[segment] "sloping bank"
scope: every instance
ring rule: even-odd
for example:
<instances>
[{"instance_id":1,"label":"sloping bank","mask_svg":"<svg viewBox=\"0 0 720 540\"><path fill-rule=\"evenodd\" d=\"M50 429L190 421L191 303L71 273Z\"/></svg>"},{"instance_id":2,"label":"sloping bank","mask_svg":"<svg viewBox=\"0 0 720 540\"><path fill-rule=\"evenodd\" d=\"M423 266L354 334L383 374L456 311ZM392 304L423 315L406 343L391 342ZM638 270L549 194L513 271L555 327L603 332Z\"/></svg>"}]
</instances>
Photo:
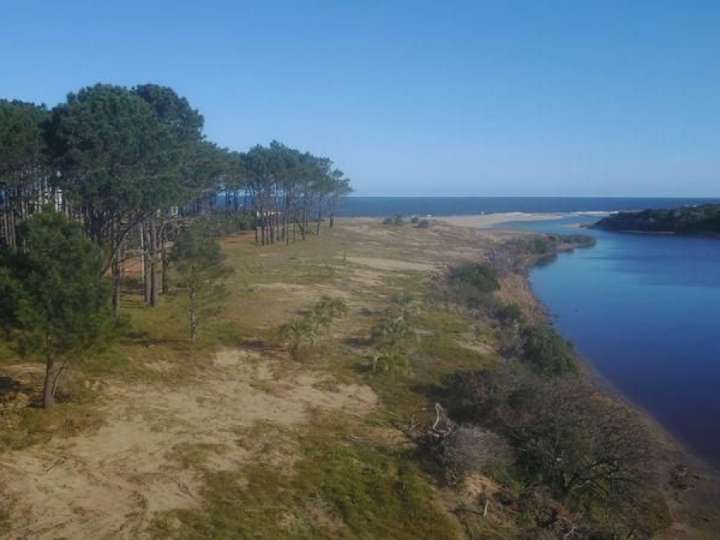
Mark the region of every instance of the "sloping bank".
<instances>
[{"instance_id":1,"label":"sloping bank","mask_svg":"<svg viewBox=\"0 0 720 540\"><path fill-rule=\"evenodd\" d=\"M501 365L493 371L458 372L449 382L446 395L451 419L467 426L459 431L483 429L501 436L511 447L514 458L511 475L522 486L520 499L531 506L522 509L535 518L537 526L559 535L573 534L579 537L609 537L712 538L720 528L720 483L714 470L695 458L650 416L613 391L574 350L573 345L555 332L544 307L531 291L528 277L532 266L551 263L559 252L593 246L593 238L581 236L534 235L507 240L500 249L490 253L486 263L451 270L445 283L445 294L475 318L489 320L496 328Z\"/></svg>"}]
</instances>

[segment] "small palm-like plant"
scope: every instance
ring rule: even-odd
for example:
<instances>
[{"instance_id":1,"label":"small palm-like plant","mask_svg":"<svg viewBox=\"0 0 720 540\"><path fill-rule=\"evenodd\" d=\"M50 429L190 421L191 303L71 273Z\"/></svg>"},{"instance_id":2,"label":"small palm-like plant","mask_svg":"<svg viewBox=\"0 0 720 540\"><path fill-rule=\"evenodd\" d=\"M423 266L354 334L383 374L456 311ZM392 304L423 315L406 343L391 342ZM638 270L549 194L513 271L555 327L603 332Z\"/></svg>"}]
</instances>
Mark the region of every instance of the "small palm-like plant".
<instances>
[{"instance_id":1,"label":"small palm-like plant","mask_svg":"<svg viewBox=\"0 0 720 540\"><path fill-rule=\"evenodd\" d=\"M288 345L291 355L294 359L298 358L300 349L303 343L314 344L317 336L314 325L311 322L308 317L302 317L284 325L280 329L280 339Z\"/></svg>"},{"instance_id":2,"label":"small palm-like plant","mask_svg":"<svg viewBox=\"0 0 720 540\"><path fill-rule=\"evenodd\" d=\"M394 303L399 304L399 308L389 310L384 318L375 325L371 331L371 339L376 347L377 351L372 360L372 372L393 375L409 375L411 370L408 356L406 351L407 339L411 332L410 324L408 322L408 318L412 309L412 300L408 298L403 298Z\"/></svg>"},{"instance_id":3,"label":"small palm-like plant","mask_svg":"<svg viewBox=\"0 0 720 540\"><path fill-rule=\"evenodd\" d=\"M375 355L372 360L372 372L376 374L380 373L384 374L405 376L410 375L411 369L409 359L407 355L400 351L394 350L386 350Z\"/></svg>"},{"instance_id":4,"label":"small palm-like plant","mask_svg":"<svg viewBox=\"0 0 720 540\"><path fill-rule=\"evenodd\" d=\"M293 358L298 360L303 343L313 347L323 331L328 329L334 320L343 316L347 313L347 306L344 300L327 296L323 296L308 313L297 319L282 326L279 332L279 337L288 347Z\"/></svg>"},{"instance_id":5,"label":"small palm-like plant","mask_svg":"<svg viewBox=\"0 0 720 540\"><path fill-rule=\"evenodd\" d=\"M313 308L310 314L317 329L327 329L335 319L340 318L347 314L347 304L343 299L335 297L323 296L317 304Z\"/></svg>"}]
</instances>

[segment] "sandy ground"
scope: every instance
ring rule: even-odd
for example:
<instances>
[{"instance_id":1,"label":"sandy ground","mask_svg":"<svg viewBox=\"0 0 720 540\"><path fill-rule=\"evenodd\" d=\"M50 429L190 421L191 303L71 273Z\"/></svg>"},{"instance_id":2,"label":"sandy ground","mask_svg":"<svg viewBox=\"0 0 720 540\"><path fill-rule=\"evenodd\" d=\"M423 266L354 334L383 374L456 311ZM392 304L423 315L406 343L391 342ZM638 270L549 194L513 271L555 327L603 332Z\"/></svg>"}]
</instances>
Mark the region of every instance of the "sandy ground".
<instances>
[{"instance_id":1,"label":"sandy ground","mask_svg":"<svg viewBox=\"0 0 720 540\"><path fill-rule=\"evenodd\" d=\"M232 470L253 458L252 439L243 434L258 423L268 423L285 429L306 423L314 409L344 411L350 414L365 414L375 406L377 398L369 387L355 384L325 386L322 375L307 372L287 373L278 378L273 371L275 361L238 349L225 349L218 353L212 366L186 385L175 387L159 384L142 384L131 387L118 385L109 389L104 425L94 434L54 440L49 444L0 455L0 478L5 494L15 501L13 538L141 538L156 512L197 507L202 503L202 480L195 471L183 465L182 454L196 447L215 448L204 465L205 470ZM273 461L281 463L290 456L277 455Z\"/></svg>"},{"instance_id":2,"label":"sandy ground","mask_svg":"<svg viewBox=\"0 0 720 540\"><path fill-rule=\"evenodd\" d=\"M452 216L442 217L436 218L452 225L479 228L490 228L503 223L515 222L538 221L562 219L566 215L558 213L537 213L510 212L506 213L498 213L478 215Z\"/></svg>"}]
</instances>

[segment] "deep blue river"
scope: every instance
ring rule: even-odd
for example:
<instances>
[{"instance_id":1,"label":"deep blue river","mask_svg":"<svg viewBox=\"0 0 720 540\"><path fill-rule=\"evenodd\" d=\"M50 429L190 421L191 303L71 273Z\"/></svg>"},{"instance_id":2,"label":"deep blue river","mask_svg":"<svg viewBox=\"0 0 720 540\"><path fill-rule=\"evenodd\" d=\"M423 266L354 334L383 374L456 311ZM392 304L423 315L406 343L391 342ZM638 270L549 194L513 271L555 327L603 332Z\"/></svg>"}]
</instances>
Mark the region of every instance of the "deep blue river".
<instances>
[{"instance_id":1,"label":"deep blue river","mask_svg":"<svg viewBox=\"0 0 720 540\"><path fill-rule=\"evenodd\" d=\"M534 269L530 274L533 290L552 314L556 327L601 374L628 398L648 411L697 455L716 466L720 465L720 239L612 233L592 230L582 230L598 239L595 247L560 255L554 263ZM565 233L578 231L572 224L592 221L592 218L572 217L565 220L508 224L500 226L547 232Z\"/></svg>"},{"instance_id":2,"label":"deep blue river","mask_svg":"<svg viewBox=\"0 0 720 540\"><path fill-rule=\"evenodd\" d=\"M697 455L716 467L720 466L720 239L625 234L577 229L578 223L589 223L599 218L575 215L561 220L504 224L497 227L560 233L586 233L598 239L595 247L560 255L556 261L531 271L531 283L536 294L549 310L560 333L575 343L577 349L611 385L652 415ZM429 214L437 216L505 212L540 212L565 213L673 207L712 201L708 199L564 198L473 197L467 198L446 198L350 197L344 201L340 214L348 216L389 216L395 214Z\"/></svg>"}]
</instances>

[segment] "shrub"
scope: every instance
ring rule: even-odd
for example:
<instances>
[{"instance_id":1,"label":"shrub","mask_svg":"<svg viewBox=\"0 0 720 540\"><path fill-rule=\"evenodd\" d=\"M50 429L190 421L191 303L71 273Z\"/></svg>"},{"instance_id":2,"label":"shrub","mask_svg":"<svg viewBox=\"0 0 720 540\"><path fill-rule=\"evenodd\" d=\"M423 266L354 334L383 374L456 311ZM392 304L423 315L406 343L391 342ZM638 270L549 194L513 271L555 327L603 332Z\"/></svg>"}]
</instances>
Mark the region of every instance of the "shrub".
<instances>
[{"instance_id":1,"label":"shrub","mask_svg":"<svg viewBox=\"0 0 720 540\"><path fill-rule=\"evenodd\" d=\"M526 320L525 315L519 305L515 303L505 303L499 302L496 306L494 315L499 322L504 325L521 324L519 325L525 324Z\"/></svg>"},{"instance_id":2,"label":"shrub","mask_svg":"<svg viewBox=\"0 0 720 540\"><path fill-rule=\"evenodd\" d=\"M398 214L392 217L387 217L381 222L385 225L390 225L399 226L403 225L404 221L402 216Z\"/></svg>"},{"instance_id":3,"label":"shrub","mask_svg":"<svg viewBox=\"0 0 720 540\"><path fill-rule=\"evenodd\" d=\"M525 343L522 359L528 363L534 370L548 376L557 376L577 372L577 366L572 345L555 332L553 328L544 324L527 327L525 334Z\"/></svg>"},{"instance_id":4,"label":"shrub","mask_svg":"<svg viewBox=\"0 0 720 540\"><path fill-rule=\"evenodd\" d=\"M395 350L386 350L373 356L372 363L372 374L383 374L392 375L409 376L412 371L409 359L407 355L401 351Z\"/></svg>"},{"instance_id":5,"label":"shrub","mask_svg":"<svg viewBox=\"0 0 720 540\"><path fill-rule=\"evenodd\" d=\"M492 371L476 371L457 373L447 379L447 394L451 399L451 414L505 436L515 450L516 459L515 466L525 485L545 486L553 496L574 508L584 508L589 512L595 507L615 512L609 519L620 521L628 517L620 517L624 509L634 508L652 496L650 446L647 431L635 414L626 407L608 398L580 378L547 379L525 370L505 367Z\"/></svg>"},{"instance_id":6,"label":"shrub","mask_svg":"<svg viewBox=\"0 0 720 540\"><path fill-rule=\"evenodd\" d=\"M310 314L310 318L318 330L327 329L335 319L344 317L347 313L348 308L346 303L342 298L332 297L324 295L313 307Z\"/></svg>"},{"instance_id":7,"label":"shrub","mask_svg":"<svg viewBox=\"0 0 720 540\"><path fill-rule=\"evenodd\" d=\"M450 283L457 285L467 285L475 288L478 292L485 293L492 293L500 288L497 274L492 268L487 265L479 263L468 263L455 268L450 271Z\"/></svg>"},{"instance_id":8,"label":"shrub","mask_svg":"<svg viewBox=\"0 0 720 540\"><path fill-rule=\"evenodd\" d=\"M404 310L399 313L390 310L371 330L371 340L378 348L398 348L410 333L410 327L407 321L406 314Z\"/></svg>"},{"instance_id":9,"label":"shrub","mask_svg":"<svg viewBox=\"0 0 720 540\"><path fill-rule=\"evenodd\" d=\"M539 255L543 255L547 254L551 252L553 243L551 239L546 237L541 236L537 236L532 238L529 247L532 254Z\"/></svg>"},{"instance_id":10,"label":"shrub","mask_svg":"<svg viewBox=\"0 0 720 540\"><path fill-rule=\"evenodd\" d=\"M323 296L310 310L301 317L280 327L278 334L281 341L288 346L293 359L298 360L300 356L300 351L304 343L312 347L321 335L322 330L328 330L334 320L343 317L347 312L347 305L343 299L327 296Z\"/></svg>"},{"instance_id":11,"label":"shrub","mask_svg":"<svg viewBox=\"0 0 720 540\"><path fill-rule=\"evenodd\" d=\"M481 473L486 475L495 473L511 464L513 460L512 449L504 438L491 431L472 425L462 425L451 430L447 436L442 438L427 436L419 440L419 447L425 456L430 459L439 470L446 482L451 485L462 482L468 475L475 473Z\"/></svg>"},{"instance_id":12,"label":"shrub","mask_svg":"<svg viewBox=\"0 0 720 540\"><path fill-rule=\"evenodd\" d=\"M421 219L417 216L412 216L411 221L412 224L418 224L418 223L420 220Z\"/></svg>"},{"instance_id":13,"label":"shrub","mask_svg":"<svg viewBox=\"0 0 720 540\"><path fill-rule=\"evenodd\" d=\"M422 229L430 228L431 224L431 222L427 219L422 219L417 223L416 227Z\"/></svg>"}]
</instances>

